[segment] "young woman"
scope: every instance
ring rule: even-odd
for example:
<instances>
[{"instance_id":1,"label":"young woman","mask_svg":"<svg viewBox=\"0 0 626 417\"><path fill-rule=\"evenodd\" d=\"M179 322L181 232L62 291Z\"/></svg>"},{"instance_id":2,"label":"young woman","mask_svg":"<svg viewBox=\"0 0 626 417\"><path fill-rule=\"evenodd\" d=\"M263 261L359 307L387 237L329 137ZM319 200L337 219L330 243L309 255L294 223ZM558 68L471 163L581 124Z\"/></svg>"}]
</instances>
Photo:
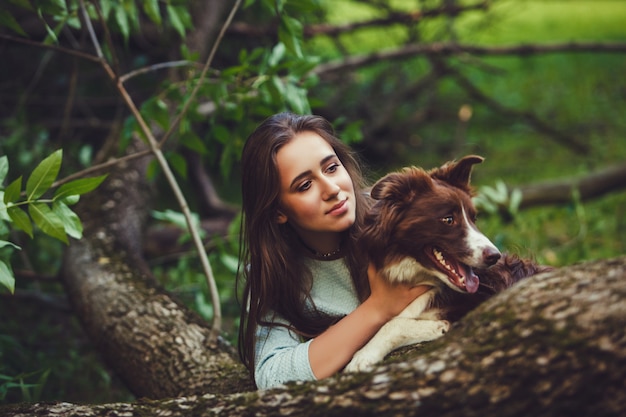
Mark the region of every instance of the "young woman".
<instances>
[{"instance_id":1,"label":"young woman","mask_svg":"<svg viewBox=\"0 0 626 417\"><path fill-rule=\"evenodd\" d=\"M358 248L355 238L368 205L359 164L349 147L336 138L329 122L318 116L281 113L267 119L249 136L242 154L242 200L244 218L242 228L241 275L243 279L242 308L239 337L239 353L259 389L266 389L289 381L322 379L340 371L381 326L427 289L419 287L390 286L378 277Z\"/></svg>"}]
</instances>

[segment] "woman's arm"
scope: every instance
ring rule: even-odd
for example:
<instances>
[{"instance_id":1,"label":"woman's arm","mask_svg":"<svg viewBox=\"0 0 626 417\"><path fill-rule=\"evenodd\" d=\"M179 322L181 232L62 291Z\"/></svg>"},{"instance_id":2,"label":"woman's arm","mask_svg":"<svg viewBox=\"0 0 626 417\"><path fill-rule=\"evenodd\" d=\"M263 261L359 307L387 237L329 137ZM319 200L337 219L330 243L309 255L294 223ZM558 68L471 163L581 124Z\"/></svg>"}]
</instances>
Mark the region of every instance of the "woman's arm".
<instances>
[{"instance_id":1,"label":"woman's arm","mask_svg":"<svg viewBox=\"0 0 626 417\"><path fill-rule=\"evenodd\" d=\"M355 352L365 345L384 324L398 314L416 298L431 288L427 286L409 287L402 285L391 285L379 277L374 268L370 265L368 272L371 290L371 295L356 309L311 341L309 346L308 355L311 369L317 379L325 378L334 374L342 369L351 359Z\"/></svg>"},{"instance_id":2,"label":"woman's arm","mask_svg":"<svg viewBox=\"0 0 626 417\"><path fill-rule=\"evenodd\" d=\"M307 381L316 379L311 369L308 358L308 346L311 341L303 342L298 335L283 326L258 326L257 331L257 340L255 350L255 369L254 376L256 385L260 389L268 389L289 381L298 380ZM275 323L288 323L284 320L276 316L271 320Z\"/></svg>"}]
</instances>

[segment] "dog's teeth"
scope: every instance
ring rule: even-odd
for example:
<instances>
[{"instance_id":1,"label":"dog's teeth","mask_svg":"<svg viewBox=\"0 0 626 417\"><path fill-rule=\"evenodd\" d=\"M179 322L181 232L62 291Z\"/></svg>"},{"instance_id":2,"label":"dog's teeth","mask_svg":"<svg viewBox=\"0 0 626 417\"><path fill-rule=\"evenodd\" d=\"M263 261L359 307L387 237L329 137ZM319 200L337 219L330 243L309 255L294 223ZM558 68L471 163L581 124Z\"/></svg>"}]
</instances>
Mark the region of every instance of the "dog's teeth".
<instances>
[{"instance_id":1,"label":"dog's teeth","mask_svg":"<svg viewBox=\"0 0 626 417\"><path fill-rule=\"evenodd\" d=\"M452 268L447 262L442 253L436 249L433 248L433 253L438 261L443 266L449 271L460 279L461 283L465 283L465 279L463 276L459 275L457 271Z\"/></svg>"},{"instance_id":2,"label":"dog's teeth","mask_svg":"<svg viewBox=\"0 0 626 417\"><path fill-rule=\"evenodd\" d=\"M456 271L452 269L452 268L446 261L441 252L435 249L433 249L433 253L434 253L436 258L439 262L442 265L449 271L455 274L456 274Z\"/></svg>"}]
</instances>

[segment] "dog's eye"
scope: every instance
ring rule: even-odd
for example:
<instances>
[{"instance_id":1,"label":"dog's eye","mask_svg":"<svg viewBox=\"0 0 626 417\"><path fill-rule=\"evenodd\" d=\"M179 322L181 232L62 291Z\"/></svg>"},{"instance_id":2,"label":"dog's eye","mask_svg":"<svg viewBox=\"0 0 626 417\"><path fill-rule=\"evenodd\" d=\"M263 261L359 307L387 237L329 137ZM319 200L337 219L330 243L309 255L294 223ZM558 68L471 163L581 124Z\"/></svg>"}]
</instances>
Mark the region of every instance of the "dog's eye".
<instances>
[{"instance_id":1,"label":"dog's eye","mask_svg":"<svg viewBox=\"0 0 626 417\"><path fill-rule=\"evenodd\" d=\"M446 216L440 219L442 223L443 223L446 225L453 225L454 223L454 217L452 216Z\"/></svg>"}]
</instances>

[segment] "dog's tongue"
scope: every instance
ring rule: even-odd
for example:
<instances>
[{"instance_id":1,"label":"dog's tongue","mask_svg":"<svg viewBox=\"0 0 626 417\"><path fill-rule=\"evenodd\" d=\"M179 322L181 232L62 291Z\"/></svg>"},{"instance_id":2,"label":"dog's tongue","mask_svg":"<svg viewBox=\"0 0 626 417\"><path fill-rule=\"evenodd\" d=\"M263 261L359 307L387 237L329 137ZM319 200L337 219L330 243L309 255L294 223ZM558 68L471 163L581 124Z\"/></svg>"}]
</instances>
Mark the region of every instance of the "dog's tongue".
<instances>
[{"instance_id":1,"label":"dog's tongue","mask_svg":"<svg viewBox=\"0 0 626 417\"><path fill-rule=\"evenodd\" d=\"M472 268L466 265L461 264L461 270L465 279L464 280L465 287L468 293L475 293L479 286L479 279L477 275L473 272Z\"/></svg>"}]
</instances>

